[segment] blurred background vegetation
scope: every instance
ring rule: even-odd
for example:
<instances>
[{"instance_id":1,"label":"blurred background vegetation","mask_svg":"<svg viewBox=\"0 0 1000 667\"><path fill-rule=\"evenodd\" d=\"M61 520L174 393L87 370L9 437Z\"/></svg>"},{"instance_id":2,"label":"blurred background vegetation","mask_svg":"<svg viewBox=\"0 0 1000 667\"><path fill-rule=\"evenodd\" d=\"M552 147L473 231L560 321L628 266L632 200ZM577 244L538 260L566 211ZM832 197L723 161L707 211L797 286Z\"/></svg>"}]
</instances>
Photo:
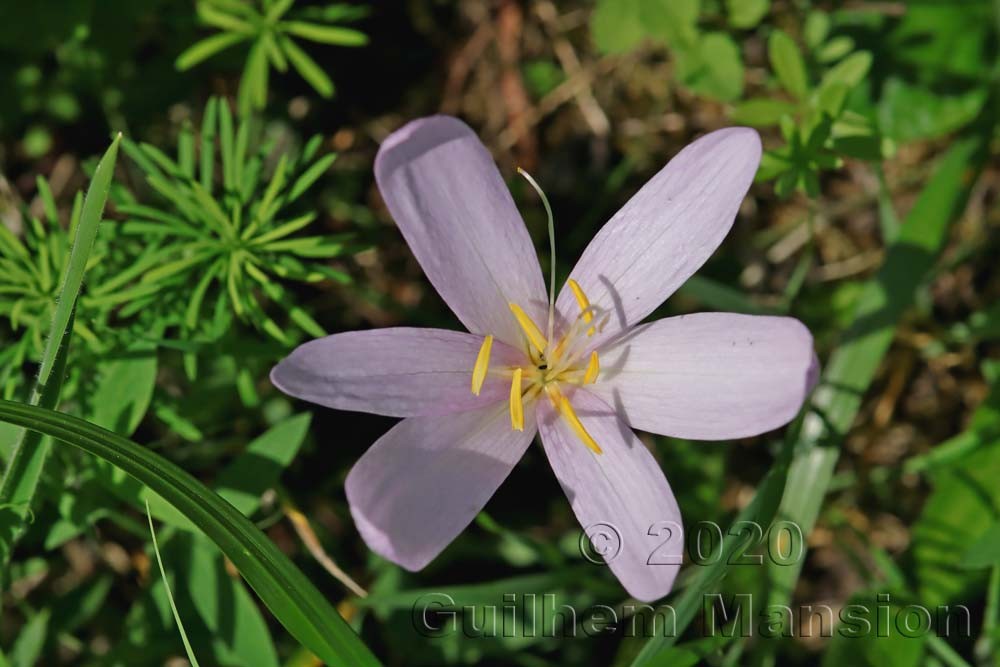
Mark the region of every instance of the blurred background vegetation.
<instances>
[{"instance_id":1,"label":"blurred background vegetation","mask_svg":"<svg viewBox=\"0 0 1000 667\"><path fill-rule=\"evenodd\" d=\"M60 409L131 437L190 471L253 519L312 579L385 664L607 665L664 664L994 665L1000 650L1000 332L998 107L1000 6L985 0L811 2L807 0L441 0L340 4L304 0L74 1L0 4L0 394L25 401L39 362L86 183L115 131L125 135L109 200L77 307ZM801 525L808 550L790 566L687 566L668 602L691 612L678 639L649 642L611 631L594 638L419 636L409 610L422 591L449 592L459 605L503 605L502 594L555 593L560 604L621 606L626 597L610 573L580 558L578 526L542 455L533 448L473 525L422 573L409 574L368 553L348 514L342 483L351 465L393 420L317 409L282 397L266 380L269 368L299 342L329 332L394 325L458 327L407 250L373 186L372 161L380 141L407 120L438 111L465 118L494 153L540 249L545 247L544 212L514 167L531 171L553 203L562 277L602 223L680 148L706 131L739 123L759 128L767 154L733 231L715 256L658 314L713 310L794 315L813 330L825 372L812 406L788 431L731 443L699 443L643 436L661 462L688 522L781 519ZM156 566L143 511L149 492L108 464L57 446L39 474L28 504L0 507L0 665L175 665L185 655ZM152 498L161 554L191 644L204 665L318 665L262 608L215 546ZM801 631L782 638L705 637L703 593L752 594L756 610L772 604L843 606L889 594L892 606L963 604L970 610L972 635L832 639ZM0 424L0 462L10 460L16 429Z\"/></svg>"}]
</instances>

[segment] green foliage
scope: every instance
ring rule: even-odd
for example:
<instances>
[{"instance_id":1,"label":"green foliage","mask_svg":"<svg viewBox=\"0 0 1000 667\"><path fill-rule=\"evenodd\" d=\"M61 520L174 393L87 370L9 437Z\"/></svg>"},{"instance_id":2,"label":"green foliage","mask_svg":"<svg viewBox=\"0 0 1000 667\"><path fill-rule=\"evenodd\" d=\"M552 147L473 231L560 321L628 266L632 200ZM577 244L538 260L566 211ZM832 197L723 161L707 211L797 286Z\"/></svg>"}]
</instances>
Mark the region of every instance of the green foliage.
<instances>
[{"instance_id":1,"label":"green foliage","mask_svg":"<svg viewBox=\"0 0 1000 667\"><path fill-rule=\"evenodd\" d=\"M359 31L335 24L358 19L365 14L363 8L337 3L302 11L298 14L291 12L295 0L260 0L260 4L238 0L197 0L197 13L201 22L220 31L192 45L177 57L176 68L186 70L210 58L219 52L244 42L250 43L239 91L239 108L244 115L252 108L261 109L266 105L269 73L272 67L279 72L285 72L290 64L322 97L329 98L334 94L334 83L318 64L296 43L297 39L339 46L364 46L368 38Z\"/></svg>"},{"instance_id":2,"label":"green foliage","mask_svg":"<svg viewBox=\"0 0 1000 667\"><path fill-rule=\"evenodd\" d=\"M790 35L780 30L771 31L767 44L769 61L777 82L789 99L758 97L739 102L733 110L733 121L759 127L779 125L786 145L767 151L758 174L758 180L774 180L776 192L783 197L798 189L813 197L819 194L819 179L822 172L839 168L845 156L876 161L892 153L892 144L882 140L876 127L865 114L850 109L848 100L865 80L872 64L872 55L869 51L855 50L853 40L844 36L830 36L832 19L826 14L816 11L807 16L803 29L809 60Z\"/></svg>"},{"instance_id":3,"label":"green foliage","mask_svg":"<svg viewBox=\"0 0 1000 667\"><path fill-rule=\"evenodd\" d=\"M70 238L68 232L61 227L52 194L47 182L40 176L37 181L39 196L44 205L44 223L28 212L23 238L16 237L5 225L0 225L0 265L6 277L4 284L0 287L0 313L8 320L11 331L19 335L16 343L0 351L0 373L5 396L10 397L17 386L15 372L25 360L40 358L49 324L53 316L59 287L66 269L69 254ZM76 335L84 340L95 341L96 337L85 323L94 318L81 303L79 315L74 325ZM70 227L77 228L82 204L82 194L77 194L70 219Z\"/></svg>"},{"instance_id":4,"label":"green foliage","mask_svg":"<svg viewBox=\"0 0 1000 667\"><path fill-rule=\"evenodd\" d=\"M54 306L34 388L29 399L31 405L52 409L59 404L73 330L77 300L109 191L121 138L120 133L113 141L97 167L86 197L79 209L79 216L72 227L74 239L59 280L59 287L53 298ZM0 580L11 557L14 546L23 533L25 521L31 514L31 507L48 453L48 446L39 433L21 430L9 454L0 487ZM46 204L50 217L56 217L50 194Z\"/></svg>"},{"instance_id":5,"label":"green foliage","mask_svg":"<svg viewBox=\"0 0 1000 667\"><path fill-rule=\"evenodd\" d=\"M324 598L280 550L236 509L180 468L138 444L80 419L42 408L0 400L0 419L49 436L114 464L144 484L184 515L222 550L275 615L291 633L324 660L334 664L341 661L359 665L375 665L379 664Z\"/></svg>"},{"instance_id":6,"label":"green foliage","mask_svg":"<svg viewBox=\"0 0 1000 667\"><path fill-rule=\"evenodd\" d=\"M910 212L902 232L890 247L890 253L878 274L869 280L858 299L855 317L845 342L826 364L819 388L815 391L790 470L779 514L809 532L815 524L839 454L839 446L857 416L862 397L874 379L879 363L891 344L898 318L915 297L914 288L925 278L947 237L948 228L965 202L969 184L969 169L977 166L983 146L976 138L970 138L952 148ZM769 604L787 604L802 565L798 563L791 566L774 566Z\"/></svg>"},{"instance_id":7,"label":"green foliage","mask_svg":"<svg viewBox=\"0 0 1000 667\"><path fill-rule=\"evenodd\" d=\"M297 158L273 155L273 143L260 140L253 119L244 119L235 126L228 104L212 99L205 108L200 135L200 156L196 164L194 131L186 124L179 134L176 160L149 144L126 141L124 151L142 171L155 199L144 205L124 191L116 191L116 209L128 217L118 226L121 234L145 238L156 248L130 270L136 281L129 309L159 308L166 291L182 297L165 301L170 311L162 318L178 325L187 340L217 341L227 335L233 316L256 327L287 346L295 338L264 311L261 295L281 307L295 326L315 338L326 333L278 281L288 280L312 283L328 280L346 283L348 276L317 261L336 257L350 250L348 235L296 235L316 220L315 212L292 212L299 199L328 169L336 157L332 154L316 157L322 141L318 136L307 142ZM187 363L193 378L195 356L190 352ZM221 167L218 171L215 159L217 145Z\"/></svg>"},{"instance_id":8,"label":"green foliage","mask_svg":"<svg viewBox=\"0 0 1000 667\"><path fill-rule=\"evenodd\" d=\"M675 2L659 2L655 0L600 0L591 19L592 38L599 49L608 53L617 53L631 50L647 39L666 44L675 60L676 73L679 81L696 93L724 101L736 100L743 92L744 67L739 48L731 36L723 32L704 31L699 24L700 0L679 0ZM767 2L755 2L753 7L732 9L732 26L737 27L750 27L767 9Z\"/></svg>"}]
</instances>

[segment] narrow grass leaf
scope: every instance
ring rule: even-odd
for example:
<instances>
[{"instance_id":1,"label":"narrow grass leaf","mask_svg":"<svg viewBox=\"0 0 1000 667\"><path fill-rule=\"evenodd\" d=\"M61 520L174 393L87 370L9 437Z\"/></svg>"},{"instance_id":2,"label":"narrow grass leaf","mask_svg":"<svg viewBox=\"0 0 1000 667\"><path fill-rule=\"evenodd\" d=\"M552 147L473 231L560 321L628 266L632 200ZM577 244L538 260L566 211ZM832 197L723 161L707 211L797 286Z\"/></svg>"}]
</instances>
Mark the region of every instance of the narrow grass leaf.
<instances>
[{"instance_id":1,"label":"narrow grass leaf","mask_svg":"<svg viewBox=\"0 0 1000 667\"><path fill-rule=\"evenodd\" d=\"M153 549L164 586L165 591L172 613L183 643L187 657L193 667L200 667L192 648L179 613L176 606L162 560L158 545L155 531L148 501L146 501L146 513L149 526Z\"/></svg>"}]
</instances>

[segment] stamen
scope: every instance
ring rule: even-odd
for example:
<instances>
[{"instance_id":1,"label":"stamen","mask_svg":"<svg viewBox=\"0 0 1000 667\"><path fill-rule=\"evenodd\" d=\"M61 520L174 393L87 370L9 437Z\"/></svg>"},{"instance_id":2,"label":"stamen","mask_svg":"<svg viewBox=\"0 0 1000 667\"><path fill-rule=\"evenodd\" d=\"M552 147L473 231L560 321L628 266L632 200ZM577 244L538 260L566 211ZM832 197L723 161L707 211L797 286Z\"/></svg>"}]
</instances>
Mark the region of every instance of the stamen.
<instances>
[{"instance_id":1,"label":"stamen","mask_svg":"<svg viewBox=\"0 0 1000 667\"><path fill-rule=\"evenodd\" d=\"M522 383L522 368L516 368L513 373L512 382L510 392L510 414L512 429L519 431L524 431L524 425L523 402L521 389Z\"/></svg>"},{"instance_id":2,"label":"stamen","mask_svg":"<svg viewBox=\"0 0 1000 667\"><path fill-rule=\"evenodd\" d=\"M509 306L517 321L520 326L529 340L539 353L544 353L547 346L547 340L535 323L530 318L517 304L510 303Z\"/></svg>"},{"instance_id":3,"label":"stamen","mask_svg":"<svg viewBox=\"0 0 1000 667\"><path fill-rule=\"evenodd\" d=\"M556 391L557 408L560 413L580 440L590 449L596 454L601 454L604 452L593 438L586 430L567 398Z\"/></svg>"},{"instance_id":4,"label":"stamen","mask_svg":"<svg viewBox=\"0 0 1000 667\"><path fill-rule=\"evenodd\" d=\"M583 314L584 320L589 323L592 319L592 313L588 311L590 304L589 300L578 283L573 279L569 279L567 282L571 289Z\"/></svg>"},{"instance_id":5,"label":"stamen","mask_svg":"<svg viewBox=\"0 0 1000 667\"><path fill-rule=\"evenodd\" d=\"M479 395L486 376L489 364L493 338L492 334L485 337L477 356L472 375L471 390L474 395Z\"/></svg>"},{"instance_id":6,"label":"stamen","mask_svg":"<svg viewBox=\"0 0 1000 667\"><path fill-rule=\"evenodd\" d=\"M581 315L585 323L590 323L593 319L593 314L589 300L579 284L574 279L569 279L567 282L573 293L581 310ZM594 327L590 327L587 332L587 336L592 336L595 332Z\"/></svg>"},{"instance_id":7,"label":"stamen","mask_svg":"<svg viewBox=\"0 0 1000 667\"><path fill-rule=\"evenodd\" d=\"M583 383L586 384L591 384L595 382L599 373L600 369L598 354L597 354L596 350L591 352L589 362L584 376Z\"/></svg>"}]
</instances>

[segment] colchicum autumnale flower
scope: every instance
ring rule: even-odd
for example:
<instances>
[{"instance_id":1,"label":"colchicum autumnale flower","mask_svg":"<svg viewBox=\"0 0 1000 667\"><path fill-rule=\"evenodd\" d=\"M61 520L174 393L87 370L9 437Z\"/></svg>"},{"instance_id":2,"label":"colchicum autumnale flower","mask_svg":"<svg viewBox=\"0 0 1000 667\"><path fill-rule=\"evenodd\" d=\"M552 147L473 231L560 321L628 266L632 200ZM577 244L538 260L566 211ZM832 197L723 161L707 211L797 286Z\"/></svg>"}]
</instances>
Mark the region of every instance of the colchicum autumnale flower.
<instances>
[{"instance_id":1,"label":"colchicum autumnale flower","mask_svg":"<svg viewBox=\"0 0 1000 667\"><path fill-rule=\"evenodd\" d=\"M757 133L742 127L712 132L684 148L596 234L551 306L533 244L495 163L474 133L458 119L436 116L410 122L383 142L375 162L375 178L389 210L432 284L469 332L404 327L344 333L304 343L272 370L272 382L285 393L325 406L405 418L367 450L348 475L345 489L356 525L371 550L411 571L425 567L474 519L539 432L543 449L581 525L610 524L620 536L621 547L606 560L629 594L647 602L669 593L684 553L680 511L660 466L632 429L683 438L713 440L749 437L783 426L796 415L817 377L811 334L794 318L704 312L639 324L707 260L727 234L756 172L762 150Z\"/></svg>"}]
</instances>

